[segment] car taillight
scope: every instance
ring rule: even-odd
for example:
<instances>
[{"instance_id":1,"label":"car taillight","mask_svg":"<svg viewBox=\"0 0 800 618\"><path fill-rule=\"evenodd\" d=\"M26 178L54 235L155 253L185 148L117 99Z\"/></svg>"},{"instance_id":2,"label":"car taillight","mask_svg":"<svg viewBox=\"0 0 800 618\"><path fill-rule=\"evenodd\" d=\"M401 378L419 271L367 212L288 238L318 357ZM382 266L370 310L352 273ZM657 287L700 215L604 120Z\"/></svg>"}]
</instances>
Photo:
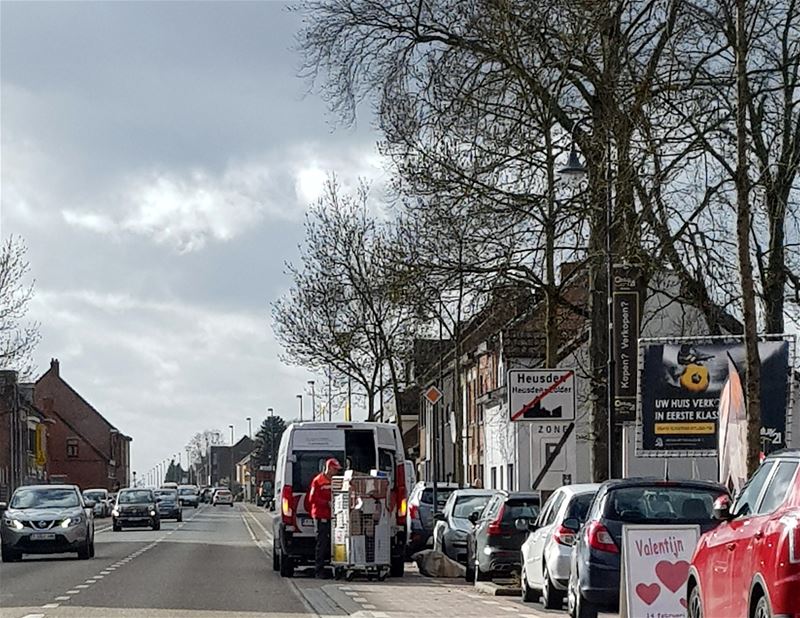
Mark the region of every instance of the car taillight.
<instances>
[{"instance_id":1,"label":"car taillight","mask_svg":"<svg viewBox=\"0 0 800 618\"><path fill-rule=\"evenodd\" d=\"M292 487L285 484L282 489L281 498L281 515L283 524L293 525L295 520L294 505L294 497Z\"/></svg>"},{"instance_id":2,"label":"car taillight","mask_svg":"<svg viewBox=\"0 0 800 618\"><path fill-rule=\"evenodd\" d=\"M398 525L406 525L407 496L405 478L405 463L401 463L397 465L395 478L396 482L395 493L396 491L396 502L397 506L396 519Z\"/></svg>"},{"instance_id":3,"label":"car taillight","mask_svg":"<svg viewBox=\"0 0 800 618\"><path fill-rule=\"evenodd\" d=\"M572 546L575 541L575 533L572 529L561 526L554 532L553 538L556 543L567 546Z\"/></svg>"},{"instance_id":4,"label":"car taillight","mask_svg":"<svg viewBox=\"0 0 800 618\"><path fill-rule=\"evenodd\" d=\"M491 522L487 528L487 534L490 536L494 536L503 534L502 525L502 521L504 514L505 509L505 505L502 505L495 519Z\"/></svg>"},{"instance_id":5,"label":"car taillight","mask_svg":"<svg viewBox=\"0 0 800 618\"><path fill-rule=\"evenodd\" d=\"M408 507L408 513L410 518L415 520L419 520L419 510L417 505L415 504L409 504Z\"/></svg>"},{"instance_id":6,"label":"car taillight","mask_svg":"<svg viewBox=\"0 0 800 618\"><path fill-rule=\"evenodd\" d=\"M592 521L587 528L587 541L590 547L597 550L612 553L619 553L619 549L607 529L599 521Z\"/></svg>"},{"instance_id":7,"label":"car taillight","mask_svg":"<svg viewBox=\"0 0 800 618\"><path fill-rule=\"evenodd\" d=\"M788 535L789 563L792 564L800 564L800 520L795 519L787 525L789 526Z\"/></svg>"}]
</instances>

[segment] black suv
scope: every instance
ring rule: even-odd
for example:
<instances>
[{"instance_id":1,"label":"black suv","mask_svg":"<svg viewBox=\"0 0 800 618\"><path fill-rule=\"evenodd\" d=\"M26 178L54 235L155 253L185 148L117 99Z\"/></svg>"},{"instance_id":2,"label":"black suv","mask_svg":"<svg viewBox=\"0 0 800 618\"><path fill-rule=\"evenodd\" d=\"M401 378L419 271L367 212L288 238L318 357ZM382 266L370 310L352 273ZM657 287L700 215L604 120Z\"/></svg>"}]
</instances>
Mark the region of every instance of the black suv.
<instances>
[{"instance_id":1,"label":"black suv","mask_svg":"<svg viewBox=\"0 0 800 618\"><path fill-rule=\"evenodd\" d=\"M142 489L128 488L119 491L112 513L112 521L113 531L120 531L125 526L150 527L154 530L160 530L160 517L157 505L158 500L152 489Z\"/></svg>"}]
</instances>

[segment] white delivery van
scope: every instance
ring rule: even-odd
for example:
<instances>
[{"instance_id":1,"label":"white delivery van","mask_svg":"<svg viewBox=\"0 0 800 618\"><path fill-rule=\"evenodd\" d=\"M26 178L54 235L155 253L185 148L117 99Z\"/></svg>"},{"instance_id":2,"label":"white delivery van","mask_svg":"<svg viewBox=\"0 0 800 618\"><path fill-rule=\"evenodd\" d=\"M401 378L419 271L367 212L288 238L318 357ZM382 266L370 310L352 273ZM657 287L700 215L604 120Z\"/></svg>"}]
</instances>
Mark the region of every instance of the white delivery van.
<instances>
[{"instance_id":1,"label":"white delivery van","mask_svg":"<svg viewBox=\"0 0 800 618\"><path fill-rule=\"evenodd\" d=\"M407 484L405 455L400 432L397 424L377 423L300 422L289 425L282 436L276 464L274 490L276 514L273 526L273 567L285 577L293 577L295 567L314 564L316 538L313 521L305 510L305 497L312 480L323 469L325 461L331 457L337 458L344 468L368 474L373 470L379 470L387 474L390 480L392 521L391 576L403 576L406 535Z\"/></svg>"}]
</instances>

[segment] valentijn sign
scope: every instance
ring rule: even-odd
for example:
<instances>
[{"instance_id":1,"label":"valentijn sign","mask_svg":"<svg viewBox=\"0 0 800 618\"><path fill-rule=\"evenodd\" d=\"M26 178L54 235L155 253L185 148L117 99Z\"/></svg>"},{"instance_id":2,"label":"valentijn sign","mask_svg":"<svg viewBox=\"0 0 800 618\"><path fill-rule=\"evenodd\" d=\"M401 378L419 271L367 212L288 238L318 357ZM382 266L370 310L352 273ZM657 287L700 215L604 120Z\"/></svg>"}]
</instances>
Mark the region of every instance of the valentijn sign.
<instances>
[{"instance_id":1,"label":"valentijn sign","mask_svg":"<svg viewBox=\"0 0 800 618\"><path fill-rule=\"evenodd\" d=\"M613 349L614 371L614 401L615 417L617 421L634 421L636 417L636 407L638 384L638 341L640 330L640 293L638 269L628 265L615 265L613 275Z\"/></svg>"}]
</instances>

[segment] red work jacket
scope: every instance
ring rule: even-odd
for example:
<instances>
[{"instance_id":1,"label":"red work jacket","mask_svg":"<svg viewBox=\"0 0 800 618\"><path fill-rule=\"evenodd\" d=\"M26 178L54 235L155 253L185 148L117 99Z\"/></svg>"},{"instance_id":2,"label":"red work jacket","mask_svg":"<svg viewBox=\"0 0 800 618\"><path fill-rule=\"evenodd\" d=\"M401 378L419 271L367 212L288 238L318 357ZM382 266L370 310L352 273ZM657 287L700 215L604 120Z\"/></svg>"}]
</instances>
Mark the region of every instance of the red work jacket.
<instances>
[{"instance_id":1,"label":"red work jacket","mask_svg":"<svg viewBox=\"0 0 800 618\"><path fill-rule=\"evenodd\" d=\"M331 481L325 474L321 472L312 480L307 497L305 506L310 515L314 519L331 519L331 502L332 498L331 489Z\"/></svg>"}]
</instances>

